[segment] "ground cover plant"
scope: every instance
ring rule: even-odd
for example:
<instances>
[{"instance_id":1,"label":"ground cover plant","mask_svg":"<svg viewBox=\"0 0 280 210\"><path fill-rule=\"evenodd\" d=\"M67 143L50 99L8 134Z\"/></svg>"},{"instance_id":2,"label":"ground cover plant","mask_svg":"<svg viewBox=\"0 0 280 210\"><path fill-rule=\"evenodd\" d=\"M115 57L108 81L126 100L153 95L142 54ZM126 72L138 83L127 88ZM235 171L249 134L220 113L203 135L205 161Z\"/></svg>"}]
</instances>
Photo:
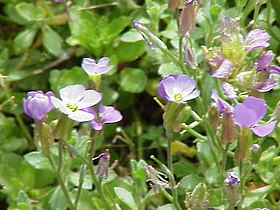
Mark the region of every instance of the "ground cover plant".
<instances>
[{"instance_id":1,"label":"ground cover plant","mask_svg":"<svg viewBox=\"0 0 280 210\"><path fill-rule=\"evenodd\" d=\"M276 210L280 208L280 128L278 123L280 116L279 64L280 38L280 0L274 0L129 0L54 0L0 0L0 82L1 86L0 99L0 209L19 210L64 210L103 209L142 210L146 209L169 210L235 209Z\"/></svg>"}]
</instances>

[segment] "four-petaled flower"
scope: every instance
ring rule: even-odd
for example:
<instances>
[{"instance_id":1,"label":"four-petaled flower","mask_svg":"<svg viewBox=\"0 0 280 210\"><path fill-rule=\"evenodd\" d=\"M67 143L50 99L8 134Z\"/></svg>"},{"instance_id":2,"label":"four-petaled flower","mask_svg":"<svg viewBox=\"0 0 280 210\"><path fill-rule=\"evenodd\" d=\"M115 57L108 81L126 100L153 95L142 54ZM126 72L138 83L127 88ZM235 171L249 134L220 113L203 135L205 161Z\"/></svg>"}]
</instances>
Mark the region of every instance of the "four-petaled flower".
<instances>
[{"instance_id":1,"label":"four-petaled flower","mask_svg":"<svg viewBox=\"0 0 280 210\"><path fill-rule=\"evenodd\" d=\"M88 108L84 110L86 111L93 114L94 115L94 119L90 121L90 125L91 124L93 129L98 130L102 130L103 126L103 124L112 123L118 122L122 120L122 116L120 112L113 107L111 106L104 106L100 105L98 115L92 108Z\"/></svg>"},{"instance_id":2,"label":"four-petaled flower","mask_svg":"<svg viewBox=\"0 0 280 210\"><path fill-rule=\"evenodd\" d=\"M45 94L41 91L31 91L27 93L27 99L23 99L23 105L24 111L27 115L31 117L37 122L42 122L45 116L53 107L52 102L51 104L50 97L55 95L51 92L50 91Z\"/></svg>"},{"instance_id":3,"label":"four-petaled flower","mask_svg":"<svg viewBox=\"0 0 280 210\"><path fill-rule=\"evenodd\" d=\"M238 185L240 181L240 180L235 174L235 172L228 172L225 181L224 179L224 183L232 188L236 188Z\"/></svg>"},{"instance_id":4,"label":"four-petaled flower","mask_svg":"<svg viewBox=\"0 0 280 210\"><path fill-rule=\"evenodd\" d=\"M102 96L101 94L94 90L86 90L84 86L79 84L77 85L70 85L61 89L59 92L60 94L61 100L53 96L51 96L51 100L55 108L56 108L60 111L65 114L71 119L78 122L84 122L92 120L95 116L92 114L83 110L83 109L94 106L95 105L101 100Z\"/></svg>"},{"instance_id":5,"label":"four-petaled flower","mask_svg":"<svg viewBox=\"0 0 280 210\"><path fill-rule=\"evenodd\" d=\"M113 67L112 65L108 66L109 60L109 58L107 57L101 57L103 58L99 59L97 63L96 62L94 59L88 58L83 58L81 66L86 73L90 76L93 76L103 74L111 70Z\"/></svg>"},{"instance_id":6,"label":"four-petaled flower","mask_svg":"<svg viewBox=\"0 0 280 210\"><path fill-rule=\"evenodd\" d=\"M187 103L187 101L195 98L199 96L200 92L199 90L194 90L196 83L195 81L187 76L183 75L168 75L162 79L159 85L158 92L161 97L165 100L170 102L183 103Z\"/></svg>"},{"instance_id":7,"label":"four-petaled flower","mask_svg":"<svg viewBox=\"0 0 280 210\"><path fill-rule=\"evenodd\" d=\"M251 129L253 133L260 137L263 137L271 133L274 129L277 121L271 121L265 124L261 125L257 124L265 115L267 110L267 106L265 102L265 100L258 98L252 97L250 96L243 101L243 103L238 103L234 108L233 114L234 114L235 123L240 126L244 128L249 128Z\"/></svg>"}]
</instances>

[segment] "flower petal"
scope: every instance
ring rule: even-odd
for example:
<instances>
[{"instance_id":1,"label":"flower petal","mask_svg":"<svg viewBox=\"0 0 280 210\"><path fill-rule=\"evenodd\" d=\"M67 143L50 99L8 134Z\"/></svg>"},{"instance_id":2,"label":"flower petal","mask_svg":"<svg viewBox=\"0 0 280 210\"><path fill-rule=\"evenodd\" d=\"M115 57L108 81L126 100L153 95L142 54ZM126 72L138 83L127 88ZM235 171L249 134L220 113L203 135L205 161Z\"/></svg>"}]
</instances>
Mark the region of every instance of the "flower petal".
<instances>
[{"instance_id":1,"label":"flower petal","mask_svg":"<svg viewBox=\"0 0 280 210\"><path fill-rule=\"evenodd\" d=\"M53 96L50 97L52 103L54 107L63 113L67 115L72 111L68 108L67 107L65 103L61 100Z\"/></svg>"},{"instance_id":2,"label":"flower petal","mask_svg":"<svg viewBox=\"0 0 280 210\"><path fill-rule=\"evenodd\" d=\"M80 110L76 110L75 112L70 112L72 113L68 114L68 117L73 120L79 122L85 122L90 121L94 119L94 115L90 113Z\"/></svg>"},{"instance_id":3,"label":"flower petal","mask_svg":"<svg viewBox=\"0 0 280 210\"><path fill-rule=\"evenodd\" d=\"M175 79L172 77L167 77L169 78L165 78L164 82L162 84L165 91L165 94L163 98L168 100L175 101L174 97L174 93L173 91L175 84Z\"/></svg>"},{"instance_id":4,"label":"flower petal","mask_svg":"<svg viewBox=\"0 0 280 210\"><path fill-rule=\"evenodd\" d=\"M100 109L100 114L103 116L101 117L103 122L106 123L110 123L119 122L122 118L122 116L120 112L113 107L111 106L100 106L99 111Z\"/></svg>"},{"instance_id":5,"label":"flower petal","mask_svg":"<svg viewBox=\"0 0 280 210\"><path fill-rule=\"evenodd\" d=\"M72 104L73 105L74 105L80 101L84 96L85 92L85 87L82 85L78 84L76 85L70 85L63 88L59 91L60 95L61 98L63 102Z\"/></svg>"},{"instance_id":6,"label":"flower petal","mask_svg":"<svg viewBox=\"0 0 280 210\"><path fill-rule=\"evenodd\" d=\"M102 97L101 93L98 92L94 90L86 90L82 99L76 104L78 107L78 109L81 109L89 107L96 105L100 101Z\"/></svg>"},{"instance_id":7,"label":"flower petal","mask_svg":"<svg viewBox=\"0 0 280 210\"><path fill-rule=\"evenodd\" d=\"M180 76L176 78L175 83L178 90L178 93L181 93L182 97L184 97L191 93L194 89L196 85L196 82L192 79L184 75L180 75Z\"/></svg>"},{"instance_id":8,"label":"flower petal","mask_svg":"<svg viewBox=\"0 0 280 210\"><path fill-rule=\"evenodd\" d=\"M256 61L258 65L257 68L257 70L263 70L270 66L270 65L272 62L274 58L274 55L272 51L270 51L272 50L268 51L262 54Z\"/></svg>"},{"instance_id":9,"label":"flower petal","mask_svg":"<svg viewBox=\"0 0 280 210\"><path fill-rule=\"evenodd\" d=\"M234 114L235 123L240 126L246 128L251 126L257 122L256 117L257 119L256 113L252 110L248 108L242 103L238 103L234 108L233 114Z\"/></svg>"},{"instance_id":10,"label":"flower petal","mask_svg":"<svg viewBox=\"0 0 280 210\"><path fill-rule=\"evenodd\" d=\"M251 30L247 35L245 39L245 41L246 51L250 51L259 48L265 48L269 46L269 44L268 42L270 39L271 38L265 30L257 29L253 30Z\"/></svg>"},{"instance_id":11,"label":"flower petal","mask_svg":"<svg viewBox=\"0 0 280 210\"><path fill-rule=\"evenodd\" d=\"M223 60L219 68L216 70L215 71L212 75L212 77L217 78L228 78L230 73L231 68L232 70L233 64L230 60L226 59L224 60Z\"/></svg>"},{"instance_id":12,"label":"flower petal","mask_svg":"<svg viewBox=\"0 0 280 210\"><path fill-rule=\"evenodd\" d=\"M258 136L261 137L263 137L271 133L274 129L276 125L277 121L272 121L265 124L261 125L256 125L252 126L251 130Z\"/></svg>"},{"instance_id":13,"label":"flower petal","mask_svg":"<svg viewBox=\"0 0 280 210\"><path fill-rule=\"evenodd\" d=\"M245 105L247 109L250 109L254 111L256 115L256 122L252 124L254 124L261 120L265 115L267 111L267 106L264 99L256 98L251 96L247 98L243 101L244 107Z\"/></svg>"},{"instance_id":14,"label":"flower petal","mask_svg":"<svg viewBox=\"0 0 280 210\"><path fill-rule=\"evenodd\" d=\"M266 81L262 82L255 82L254 85L256 90L260 92L267 92L273 89L278 86L278 83L276 79L273 76L269 78Z\"/></svg>"},{"instance_id":15,"label":"flower petal","mask_svg":"<svg viewBox=\"0 0 280 210\"><path fill-rule=\"evenodd\" d=\"M98 64L100 66L104 66L108 65L109 61L110 61L108 57L103 57L99 59Z\"/></svg>"},{"instance_id":16,"label":"flower petal","mask_svg":"<svg viewBox=\"0 0 280 210\"><path fill-rule=\"evenodd\" d=\"M200 91L199 90L195 90L189 94L185 96L183 96L182 101L183 102L187 102L185 101L191 100L198 97L200 95Z\"/></svg>"},{"instance_id":17,"label":"flower petal","mask_svg":"<svg viewBox=\"0 0 280 210\"><path fill-rule=\"evenodd\" d=\"M280 67L276 66L272 65L274 66L269 66L267 70L270 72L278 74L280 74Z\"/></svg>"},{"instance_id":18,"label":"flower petal","mask_svg":"<svg viewBox=\"0 0 280 210\"><path fill-rule=\"evenodd\" d=\"M213 88L211 98L214 100L220 112L223 113L228 110L228 111L232 112L233 111L233 107L231 106L225 101L219 97L216 90L214 89Z\"/></svg>"}]
</instances>

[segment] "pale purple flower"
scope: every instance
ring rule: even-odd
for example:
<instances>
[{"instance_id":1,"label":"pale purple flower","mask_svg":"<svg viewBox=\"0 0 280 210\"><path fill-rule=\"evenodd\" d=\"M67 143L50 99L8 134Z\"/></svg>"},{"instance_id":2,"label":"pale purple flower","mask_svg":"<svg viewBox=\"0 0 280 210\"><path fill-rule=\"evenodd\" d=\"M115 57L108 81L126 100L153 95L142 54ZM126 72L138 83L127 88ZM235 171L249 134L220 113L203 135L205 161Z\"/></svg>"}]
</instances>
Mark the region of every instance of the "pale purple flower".
<instances>
[{"instance_id":1,"label":"pale purple flower","mask_svg":"<svg viewBox=\"0 0 280 210\"><path fill-rule=\"evenodd\" d=\"M280 67L272 65L271 65L274 58L274 54L271 50L263 53L256 61L257 65L257 69L258 71L265 70L269 73L272 72L279 74L280 74Z\"/></svg>"},{"instance_id":2,"label":"pale purple flower","mask_svg":"<svg viewBox=\"0 0 280 210\"><path fill-rule=\"evenodd\" d=\"M106 151L98 156L93 158L92 160L100 159L99 160L98 165L95 174L101 177L103 177L103 179L107 179L109 174L109 171L115 168L118 162L116 159L113 164L110 167L110 158L111 156L108 150L106 150Z\"/></svg>"},{"instance_id":3,"label":"pale purple flower","mask_svg":"<svg viewBox=\"0 0 280 210\"><path fill-rule=\"evenodd\" d=\"M274 129L276 125L277 121L271 121L265 124L261 125L257 124L265 115L267 110L267 106L265 102L265 100L258 98L252 97L250 96L243 101L243 103L238 103L234 108L234 113L233 111L235 122L235 123L241 127L245 128L249 128L251 129L253 133L260 137L263 137L271 133Z\"/></svg>"},{"instance_id":4,"label":"pale purple flower","mask_svg":"<svg viewBox=\"0 0 280 210\"><path fill-rule=\"evenodd\" d=\"M214 89L213 88L211 98L215 101L215 105L216 103L218 110L221 112L219 113L231 112L233 111L233 107L231 106L225 101L219 97L216 90Z\"/></svg>"},{"instance_id":5,"label":"pale purple flower","mask_svg":"<svg viewBox=\"0 0 280 210\"><path fill-rule=\"evenodd\" d=\"M93 129L98 130L102 130L104 124L118 122L122 120L122 116L120 112L113 107L111 106L101 106L103 105L99 106L99 111L97 115L96 111L95 113L92 108L90 108L86 109L86 111L93 114L94 115L94 119L91 120L90 123L91 124Z\"/></svg>"},{"instance_id":6,"label":"pale purple flower","mask_svg":"<svg viewBox=\"0 0 280 210\"><path fill-rule=\"evenodd\" d=\"M61 3L65 1L66 0L54 0L55 3Z\"/></svg>"},{"instance_id":7,"label":"pale purple flower","mask_svg":"<svg viewBox=\"0 0 280 210\"><path fill-rule=\"evenodd\" d=\"M238 185L240 181L240 180L235 174L235 172L228 172L225 181L224 179L224 183L232 188L236 188Z\"/></svg>"},{"instance_id":8,"label":"pale purple flower","mask_svg":"<svg viewBox=\"0 0 280 210\"><path fill-rule=\"evenodd\" d=\"M196 85L196 82L191 78L185 75L168 75L162 79L159 85L158 92L161 97L165 100L169 102L183 103L187 103L187 101L195 98L199 96L200 92L199 90L194 90Z\"/></svg>"},{"instance_id":9,"label":"pale purple flower","mask_svg":"<svg viewBox=\"0 0 280 210\"><path fill-rule=\"evenodd\" d=\"M59 91L61 99L59 99L53 96L51 96L51 100L55 108L56 108L60 111L65 114L71 119L78 122L84 122L92 120L95 116L94 115L83 110L83 109L94 106L95 105L101 100L102 96L101 94L94 90L86 90L84 86L79 84L77 85L70 85L66 87L63 88Z\"/></svg>"},{"instance_id":10,"label":"pale purple flower","mask_svg":"<svg viewBox=\"0 0 280 210\"><path fill-rule=\"evenodd\" d=\"M268 41L269 41L271 37L268 34L265 30L257 29L253 29L255 30L251 30L247 35L245 39L245 49L246 51L250 51L259 48L267 48L269 45Z\"/></svg>"},{"instance_id":11,"label":"pale purple flower","mask_svg":"<svg viewBox=\"0 0 280 210\"><path fill-rule=\"evenodd\" d=\"M260 149L260 146L257 144L252 144L251 149L256 152L257 151L261 150Z\"/></svg>"},{"instance_id":12,"label":"pale purple flower","mask_svg":"<svg viewBox=\"0 0 280 210\"><path fill-rule=\"evenodd\" d=\"M109 60L109 58L107 57L103 57L96 63L97 62L93 59L89 58L83 58L81 66L83 69L89 76L93 76L103 74L109 71L113 68L113 65L108 66Z\"/></svg>"},{"instance_id":13,"label":"pale purple flower","mask_svg":"<svg viewBox=\"0 0 280 210\"><path fill-rule=\"evenodd\" d=\"M230 60L226 59L224 59L221 63L219 67L212 73L212 77L217 78L228 78L231 70L233 68L233 64Z\"/></svg>"},{"instance_id":14,"label":"pale purple flower","mask_svg":"<svg viewBox=\"0 0 280 210\"><path fill-rule=\"evenodd\" d=\"M252 210L269 210L271 209L265 208L255 208Z\"/></svg>"},{"instance_id":15,"label":"pale purple flower","mask_svg":"<svg viewBox=\"0 0 280 210\"><path fill-rule=\"evenodd\" d=\"M276 79L273 76L267 79L263 82L255 82L253 83L254 89L260 92L266 92L271 90L278 86L278 83Z\"/></svg>"},{"instance_id":16,"label":"pale purple flower","mask_svg":"<svg viewBox=\"0 0 280 210\"><path fill-rule=\"evenodd\" d=\"M237 96L236 91L235 91L233 86L230 84L226 82L222 82L222 89L227 98L232 99L236 98Z\"/></svg>"},{"instance_id":17,"label":"pale purple flower","mask_svg":"<svg viewBox=\"0 0 280 210\"><path fill-rule=\"evenodd\" d=\"M53 92L50 91L45 94L41 91L31 91L27 93L27 99L23 99L23 104L24 112L29 116L35 120L37 122L42 122L44 119L46 115L53 107L53 106L50 99L51 96L54 96Z\"/></svg>"}]
</instances>

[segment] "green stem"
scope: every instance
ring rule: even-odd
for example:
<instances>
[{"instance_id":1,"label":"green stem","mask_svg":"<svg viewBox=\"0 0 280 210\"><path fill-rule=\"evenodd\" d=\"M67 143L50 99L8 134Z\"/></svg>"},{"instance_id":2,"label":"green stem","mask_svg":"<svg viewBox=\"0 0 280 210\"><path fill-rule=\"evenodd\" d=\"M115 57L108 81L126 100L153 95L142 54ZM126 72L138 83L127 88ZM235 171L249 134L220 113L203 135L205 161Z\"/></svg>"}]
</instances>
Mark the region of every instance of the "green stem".
<instances>
[{"instance_id":1,"label":"green stem","mask_svg":"<svg viewBox=\"0 0 280 210\"><path fill-rule=\"evenodd\" d=\"M240 185L240 200L238 205L238 209L242 210L240 209L242 209L242 205L244 198L244 179L245 177L243 175L243 162L242 158L239 162L239 169Z\"/></svg>"},{"instance_id":2,"label":"green stem","mask_svg":"<svg viewBox=\"0 0 280 210\"><path fill-rule=\"evenodd\" d=\"M179 61L181 60L178 60L176 56L175 56L167 49L161 49L163 53L170 57L172 61L178 65L181 69L184 74L187 74L186 70L185 72L184 64Z\"/></svg>"},{"instance_id":3,"label":"green stem","mask_svg":"<svg viewBox=\"0 0 280 210\"><path fill-rule=\"evenodd\" d=\"M100 132L96 132L94 136L91 140L90 143L89 153L88 157L87 166L90 173L91 178L93 183L96 188L96 189L99 194L99 195L104 202L106 209L111 210L112 210L112 208L109 204L108 200L104 194L101 183L100 183L95 174L92 162L92 159L94 155L95 151L95 142L98 138L100 134Z\"/></svg>"},{"instance_id":4,"label":"green stem","mask_svg":"<svg viewBox=\"0 0 280 210\"><path fill-rule=\"evenodd\" d=\"M224 172L226 170L226 166L227 152L229 148L229 144L226 144L226 146L224 150L223 149L223 154L221 166Z\"/></svg>"},{"instance_id":5,"label":"green stem","mask_svg":"<svg viewBox=\"0 0 280 210\"><path fill-rule=\"evenodd\" d=\"M261 4L260 4L258 0L255 5L254 13L253 18L253 24L252 28L255 29L257 25L255 24L257 24L257 20Z\"/></svg>"},{"instance_id":6,"label":"green stem","mask_svg":"<svg viewBox=\"0 0 280 210\"><path fill-rule=\"evenodd\" d=\"M186 130L186 131L199 139L200 139L206 142L207 141L207 137L204 136L194 130L184 123L182 124L181 124L183 129Z\"/></svg>"},{"instance_id":7,"label":"green stem","mask_svg":"<svg viewBox=\"0 0 280 210\"><path fill-rule=\"evenodd\" d=\"M68 192L68 190L63 179L61 175L61 166L59 163L58 167L56 167L52 158L49 154L48 156L47 156L51 165L53 169L56 173L57 178L61 189L63 193L68 204L68 206L70 210L74 210L76 209L73 204L70 196ZM60 160L60 156L59 154L59 158ZM58 141L60 142L62 141ZM58 143L60 144L62 143ZM59 146L60 148L60 145ZM59 153L60 155L60 152Z\"/></svg>"}]
</instances>

